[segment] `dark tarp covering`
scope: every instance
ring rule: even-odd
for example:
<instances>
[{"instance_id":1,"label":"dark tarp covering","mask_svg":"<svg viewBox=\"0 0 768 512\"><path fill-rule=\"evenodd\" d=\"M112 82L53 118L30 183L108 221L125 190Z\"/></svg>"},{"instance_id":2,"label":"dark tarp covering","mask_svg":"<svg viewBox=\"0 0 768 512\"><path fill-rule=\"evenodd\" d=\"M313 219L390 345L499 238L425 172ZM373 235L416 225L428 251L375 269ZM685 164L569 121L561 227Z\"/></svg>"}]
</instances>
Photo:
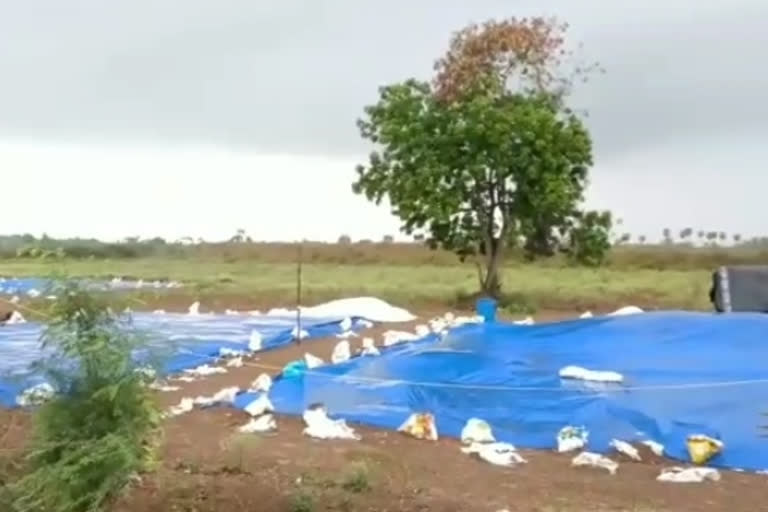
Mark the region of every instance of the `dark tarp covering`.
<instances>
[{"instance_id":1,"label":"dark tarp covering","mask_svg":"<svg viewBox=\"0 0 768 512\"><path fill-rule=\"evenodd\" d=\"M717 311L722 312L757 312L768 313L768 266L725 266L719 268L712 276L712 286L710 290L710 300Z\"/></svg>"}]
</instances>

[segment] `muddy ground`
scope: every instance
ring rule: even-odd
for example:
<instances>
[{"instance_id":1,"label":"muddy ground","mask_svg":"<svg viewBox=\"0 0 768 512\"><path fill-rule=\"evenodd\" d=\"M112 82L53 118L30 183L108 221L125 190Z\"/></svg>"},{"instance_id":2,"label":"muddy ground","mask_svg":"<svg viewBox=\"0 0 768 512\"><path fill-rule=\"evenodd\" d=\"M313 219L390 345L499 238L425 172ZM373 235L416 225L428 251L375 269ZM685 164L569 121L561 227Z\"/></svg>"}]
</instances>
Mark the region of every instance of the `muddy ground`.
<instances>
[{"instance_id":1,"label":"muddy ground","mask_svg":"<svg viewBox=\"0 0 768 512\"><path fill-rule=\"evenodd\" d=\"M334 511L399 511L492 512L503 509L514 511L568 512L755 511L768 510L765 501L768 477L723 471L722 481L699 484L665 484L654 481L661 468L678 464L645 454L645 462L637 463L618 458L622 465L614 477L599 470L569 467L572 456L540 451L521 451L530 463L511 469L495 467L461 453L457 441L445 438L437 442L419 441L398 433L355 426L362 435L362 441L316 441L302 436L302 419L278 416L278 432L269 435L237 434L237 427L248 422L247 414L224 407L193 411L165 422L161 467L126 492L113 507L115 511L169 512L260 511L291 512ZM224 387L236 385L245 388L263 371L262 365L276 369L308 351L327 360L337 338L310 341L265 353L246 361L249 365L190 383L173 382L182 390L158 394L164 407L178 402L182 396L210 395ZM0 458L10 459L21 450L29 428L29 415L19 412L0 411ZM379 327L367 334L375 336L388 327Z\"/></svg>"}]
</instances>

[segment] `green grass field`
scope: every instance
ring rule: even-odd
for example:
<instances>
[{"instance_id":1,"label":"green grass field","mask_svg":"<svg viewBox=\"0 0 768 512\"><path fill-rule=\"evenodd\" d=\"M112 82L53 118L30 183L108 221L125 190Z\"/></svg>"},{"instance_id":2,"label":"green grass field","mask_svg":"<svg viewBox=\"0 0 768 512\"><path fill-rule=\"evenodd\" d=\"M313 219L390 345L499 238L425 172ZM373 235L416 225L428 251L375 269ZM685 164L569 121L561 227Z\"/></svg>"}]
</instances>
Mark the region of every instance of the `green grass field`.
<instances>
[{"instance_id":1,"label":"green grass field","mask_svg":"<svg viewBox=\"0 0 768 512\"><path fill-rule=\"evenodd\" d=\"M705 270L660 270L605 267L597 269L519 263L506 265L503 272L504 288L510 308L531 306L533 310L556 310L605 309L631 303L647 308L708 309L709 272ZM181 298L231 297L248 298L259 304L291 304L296 294L296 263L223 262L182 259L152 258L148 259L56 261L47 263L33 260L7 260L0 262L0 276L46 276L56 272L72 276L107 277L116 275L147 279L175 279L187 284L186 289L168 292ZM303 286L306 303L354 295L372 295L406 306L456 306L469 305L471 296L477 289L476 271L472 265L334 264L309 263L303 265ZM146 291L144 297L158 294Z\"/></svg>"}]
</instances>

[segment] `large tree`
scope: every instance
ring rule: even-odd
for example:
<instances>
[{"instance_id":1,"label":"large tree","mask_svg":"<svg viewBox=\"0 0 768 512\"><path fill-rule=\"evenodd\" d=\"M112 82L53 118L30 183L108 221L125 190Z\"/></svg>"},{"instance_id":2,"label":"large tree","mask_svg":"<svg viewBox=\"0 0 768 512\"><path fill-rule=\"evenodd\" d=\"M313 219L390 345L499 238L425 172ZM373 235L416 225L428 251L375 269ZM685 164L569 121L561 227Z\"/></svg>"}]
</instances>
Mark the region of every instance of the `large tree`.
<instances>
[{"instance_id":1,"label":"large tree","mask_svg":"<svg viewBox=\"0 0 768 512\"><path fill-rule=\"evenodd\" d=\"M458 253L460 257L478 256L480 285L484 293L498 295L500 288L499 268L506 248L523 242L530 253L546 253L563 241L579 248L573 254L583 254L584 229L596 229L604 235L610 227L610 216L581 216L578 211L587 180L587 171L593 160L590 136L580 119L563 105L569 81L555 74L563 50L562 27L549 19L493 21L480 27L473 25L456 34L446 55L437 62L435 79L430 83L411 80L381 88L379 102L365 108L365 117L359 121L361 135L376 145L367 164L358 166L358 178L352 189L377 202L388 199L394 213L402 219L406 234L423 234L432 247L440 246ZM592 243L588 247L607 248ZM592 256L586 261L600 261Z\"/></svg>"}]
</instances>

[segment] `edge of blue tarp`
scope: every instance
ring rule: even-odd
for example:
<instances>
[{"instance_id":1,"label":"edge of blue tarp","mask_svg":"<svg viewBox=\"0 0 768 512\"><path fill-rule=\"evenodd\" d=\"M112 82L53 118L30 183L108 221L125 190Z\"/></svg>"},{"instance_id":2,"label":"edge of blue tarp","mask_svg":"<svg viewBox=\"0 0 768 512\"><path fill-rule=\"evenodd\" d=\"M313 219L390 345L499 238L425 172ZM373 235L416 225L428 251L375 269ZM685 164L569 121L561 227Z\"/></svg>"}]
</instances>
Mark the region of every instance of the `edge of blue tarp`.
<instances>
[{"instance_id":1,"label":"edge of blue tarp","mask_svg":"<svg viewBox=\"0 0 768 512\"><path fill-rule=\"evenodd\" d=\"M255 353L247 351L247 343L221 340L217 341L185 343L183 340L176 344L177 351L162 360L157 369L160 377L180 373L186 370L213 363L220 359L221 349L243 350L248 353ZM45 382L43 376L27 373L4 378L0 374L0 407L9 408L15 408L20 407L17 402L17 397L26 389ZM341 331L339 327L342 320L325 320L317 319L315 324L310 317L302 326L302 330L306 331L309 335L303 340L310 340L330 336ZM292 343L295 339L292 333L294 327L287 327L273 335L265 337L262 341L262 349L256 352L263 352L279 348ZM359 322L364 319L360 317L349 317L353 322L353 329L359 329ZM136 356L138 365L149 361L145 354Z\"/></svg>"}]
</instances>

